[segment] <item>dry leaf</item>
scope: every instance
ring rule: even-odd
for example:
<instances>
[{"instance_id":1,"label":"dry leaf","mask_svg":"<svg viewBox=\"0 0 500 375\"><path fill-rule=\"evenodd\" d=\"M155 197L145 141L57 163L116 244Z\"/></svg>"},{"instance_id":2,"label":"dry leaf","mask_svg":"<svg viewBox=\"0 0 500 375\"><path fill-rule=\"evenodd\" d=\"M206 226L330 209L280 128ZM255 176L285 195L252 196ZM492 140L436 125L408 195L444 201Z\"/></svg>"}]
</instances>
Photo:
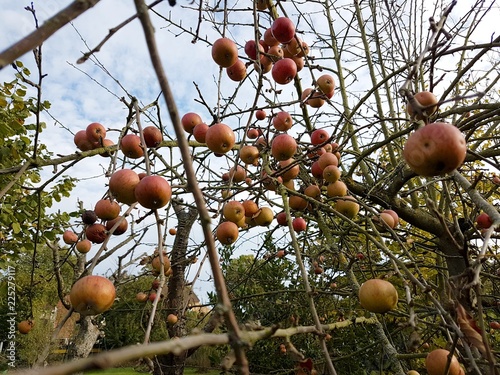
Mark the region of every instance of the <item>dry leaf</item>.
<instances>
[{"instance_id":1,"label":"dry leaf","mask_svg":"<svg viewBox=\"0 0 500 375\"><path fill-rule=\"evenodd\" d=\"M479 328L472 317L466 311L464 307L459 303L456 309L457 313L457 322L462 332L467 340L471 345L476 347L481 353L484 357L486 354L486 348L481 335Z\"/></svg>"}]
</instances>

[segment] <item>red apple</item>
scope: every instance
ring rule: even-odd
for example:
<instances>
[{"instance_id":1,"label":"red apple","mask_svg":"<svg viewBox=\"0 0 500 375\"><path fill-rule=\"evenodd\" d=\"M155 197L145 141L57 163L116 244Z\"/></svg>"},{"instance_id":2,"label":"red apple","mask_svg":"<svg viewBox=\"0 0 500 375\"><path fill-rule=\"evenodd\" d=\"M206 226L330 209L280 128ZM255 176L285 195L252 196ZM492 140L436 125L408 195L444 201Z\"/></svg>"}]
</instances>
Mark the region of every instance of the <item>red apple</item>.
<instances>
[{"instance_id":1,"label":"red apple","mask_svg":"<svg viewBox=\"0 0 500 375\"><path fill-rule=\"evenodd\" d=\"M374 217L373 220L378 230L382 231L386 231L387 229L385 225L386 225L390 228L394 228L396 224L393 216L390 214L386 212L381 212L379 215Z\"/></svg>"},{"instance_id":2,"label":"red apple","mask_svg":"<svg viewBox=\"0 0 500 375\"><path fill-rule=\"evenodd\" d=\"M338 160L336 156L332 153L328 153L324 152L318 159L318 163L320 167L324 170L326 167L331 165L338 166Z\"/></svg>"},{"instance_id":3,"label":"red apple","mask_svg":"<svg viewBox=\"0 0 500 375\"><path fill-rule=\"evenodd\" d=\"M271 27L271 31L274 38L281 43L285 44L290 42L294 38L295 34L295 26L293 22L289 18L285 17L279 17L274 20Z\"/></svg>"},{"instance_id":4,"label":"red apple","mask_svg":"<svg viewBox=\"0 0 500 375\"><path fill-rule=\"evenodd\" d=\"M102 140L102 145L98 144L97 143L96 148L103 147L109 147L114 145L114 142L111 140L106 138ZM113 152L114 151L105 151L105 152L98 154L103 157L108 157L112 156Z\"/></svg>"},{"instance_id":5,"label":"red apple","mask_svg":"<svg viewBox=\"0 0 500 375\"><path fill-rule=\"evenodd\" d=\"M297 143L295 139L291 136L287 134L280 134L272 140L271 148L271 152L273 156L276 160L281 161L289 159L294 155L297 150Z\"/></svg>"},{"instance_id":6,"label":"red apple","mask_svg":"<svg viewBox=\"0 0 500 375\"><path fill-rule=\"evenodd\" d=\"M304 194L312 198L317 199L319 198L321 194L321 190L319 186L315 184L314 184L307 186L304 190Z\"/></svg>"},{"instance_id":7,"label":"red apple","mask_svg":"<svg viewBox=\"0 0 500 375\"><path fill-rule=\"evenodd\" d=\"M108 233L105 226L101 224L97 223L88 226L85 231L85 235L87 239L94 243L99 244L104 242L107 237Z\"/></svg>"},{"instance_id":8,"label":"red apple","mask_svg":"<svg viewBox=\"0 0 500 375\"><path fill-rule=\"evenodd\" d=\"M311 144L316 145L324 144L325 143L330 139L330 135L329 134L326 130L322 129L315 129L311 134Z\"/></svg>"},{"instance_id":9,"label":"red apple","mask_svg":"<svg viewBox=\"0 0 500 375\"><path fill-rule=\"evenodd\" d=\"M296 65L297 72L300 72L303 68L305 66L305 62L304 58L295 56L291 57L291 58L294 62Z\"/></svg>"},{"instance_id":10,"label":"red apple","mask_svg":"<svg viewBox=\"0 0 500 375\"><path fill-rule=\"evenodd\" d=\"M291 56L302 57L306 56L309 52L309 48L308 44L300 39L300 38L297 37L290 40L290 42L286 44L286 49Z\"/></svg>"},{"instance_id":11,"label":"red apple","mask_svg":"<svg viewBox=\"0 0 500 375\"><path fill-rule=\"evenodd\" d=\"M98 123L92 123L88 125L86 129L86 133L87 137L90 142L99 142L106 137L106 130L102 124Z\"/></svg>"},{"instance_id":12,"label":"red apple","mask_svg":"<svg viewBox=\"0 0 500 375\"><path fill-rule=\"evenodd\" d=\"M82 241L77 242L75 247L77 251L78 251L81 253L86 253L90 251L92 246L92 245L91 241L87 239L80 240Z\"/></svg>"},{"instance_id":13,"label":"red apple","mask_svg":"<svg viewBox=\"0 0 500 375\"><path fill-rule=\"evenodd\" d=\"M416 174L423 176L434 176L443 175L452 171L461 166L465 159L467 150L465 138L458 128L448 123L431 123L419 129L410 135L404 147L403 154L407 163Z\"/></svg>"},{"instance_id":14,"label":"red apple","mask_svg":"<svg viewBox=\"0 0 500 375\"><path fill-rule=\"evenodd\" d=\"M118 202L127 204L131 204L136 202L135 193L135 189L140 180L140 179L136 172L132 170L128 169L121 169L113 173L109 181L109 189L111 194Z\"/></svg>"},{"instance_id":15,"label":"red apple","mask_svg":"<svg viewBox=\"0 0 500 375\"><path fill-rule=\"evenodd\" d=\"M273 65L273 61L268 57L266 56L262 56L260 60L260 62L255 62L254 65L255 70L259 73L265 74L272 70Z\"/></svg>"},{"instance_id":16,"label":"red apple","mask_svg":"<svg viewBox=\"0 0 500 375\"><path fill-rule=\"evenodd\" d=\"M87 225L93 224L96 222L98 217L97 217L96 213L92 210L84 210L84 212L82 214L82 222L85 224L89 224Z\"/></svg>"},{"instance_id":17,"label":"red apple","mask_svg":"<svg viewBox=\"0 0 500 375\"><path fill-rule=\"evenodd\" d=\"M111 220L115 218L119 215L120 211L120 207L118 203L109 199L102 199L97 202L95 206L94 211L98 218L102 220Z\"/></svg>"},{"instance_id":18,"label":"red apple","mask_svg":"<svg viewBox=\"0 0 500 375\"><path fill-rule=\"evenodd\" d=\"M246 199L248 200L243 201L242 204L244 208L245 216L247 217L251 217L258 213L259 209L259 208L256 202L252 200Z\"/></svg>"},{"instance_id":19,"label":"red apple","mask_svg":"<svg viewBox=\"0 0 500 375\"><path fill-rule=\"evenodd\" d=\"M143 303L147 301L149 297L148 294L147 294L143 292L140 292L136 294L136 300Z\"/></svg>"},{"instance_id":20,"label":"red apple","mask_svg":"<svg viewBox=\"0 0 500 375\"><path fill-rule=\"evenodd\" d=\"M261 54L265 51L264 50L263 46L259 43L257 44L254 40L250 40L245 43L244 50L247 56L252 60L256 60L257 58L257 50L258 48L260 54Z\"/></svg>"},{"instance_id":21,"label":"red apple","mask_svg":"<svg viewBox=\"0 0 500 375\"><path fill-rule=\"evenodd\" d=\"M148 126L143 129L143 134L145 141L147 147L152 148L158 147L161 143L163 139L163 137L160 129L153 125L149 126Z\"/></svg>"},{"instance_id":22,"label":"red apple","mask_svg":"<svg viewBox=\"0 0 500 375\"><path fill-rule=\"evenodd\" d=\"M451 375L461 375L461 368L459 363L457 359L453 354L451 357L451 361L448 360L450 353L448 350L442 349L435 349L427 354L425 361L425 365L428 375L440 375L445 374L445 370L448 369L446 374ZM449 367L448 362L450 362Z\"/></svg>"},{"instance_id":23,"label":"red apple","mask_svg":"<svg viewBox=\"0 0 500 375\"><path fill-rule=\"evenodd\" d=\"M282 226L286 226L287 224L287 217L286 212L281 212L277 214L276 217L278 224L278 225Z\"/></svg>"},{"instance_id":24,"label":"red apple","mask_svg":"<svg viewBox=\"0 0 500 375\"><path fill-rule=\"evenodd\" d=\"M305 199L299 196L295 195L290 195L288 199L290 208L293 210L302 211L306 209L308 205L308 201Z\"/></svg>"},{"instance_id":25,"label":"red apple","mask_svg":"<svg viewBox=\"0 0 500 375\"><path fill-rule=\"evenodd\" d=\"M494 330L499 330L500 328L500 323L497 321L493 321L489 323L490 328Z\"/></svg>"},{"instance_id":26,"label":"red apple","mask_svg":"<svg viewBox=\"0 0 500 375\"><path fill-rule=\"evenodd\" d=\"M247 137L250 139L257 139L259 137L260 133L258 129L254 128L249 128L247 132Z\"/></svg>"},{"instance_id":27,"label":"red apple","mask_svg":"<svg viewBox=\"0 0 500 375\"><path fill-rule=\"evenodd\" d=\"M74 142L78 149L82 151L88 151L93 149L94 147L94 143L88 139L88 138L87 134L85 130L80 130L75 134L74 138Z\"/></svg>"},{"instance_id":28,"label":"red apple","mask_svg":"<svg viewBox=\"0 0 500 375\"><path fill-rule=\"evenodd\" d=\"M275 63L272 68L272 73L271 71L272 76L276 83L284 85L289 83L294 80L297 73L297 66L293 60L289 58L283 58Z\"/></svg>"},{"instance_id":29,"label":"red apple","mask_svg":"<svg viewBox=\"0 0 500 375\"><path fill-rule=\"evenodd\" d=\"M268 53L268 59L269 57L271 61L275 62L285 57L283 48L279 45L275 45L275 46L270 47Z\"/></svg>"},{"instance_id":30,"label":"red apple","mask_svg":"<svg viewBox=\"0 0 500 375\"><path fill-rule=\"evenodd\" d=\"M167 317L167 322L169 325L173 325L177 323L178 319L177 315L173 314L169 314Z\"/></svg>"},{"instance_id":31,"label":"red apple","mask_svg":"<svg viewBox=\"0 0 500 375\"><path fill-rule=\"evenodd\" d=\"M238 59L237 58L236 62L226 69L226 72L228 76L232 81L239 82L243 81L243 80L247 75L247 68L245 64L242 60Z\"/></svg>"},{"instance_id":32,"label":"red apple","mask_svg":"<svg viewBox=\"0 0 500 375\"><path fill-rule=\"evenodd\" d=\"M205 143L206 137L206 133L209 127L206 123L200 123L194 127L192 133L196 141L200 143Z\"/></svg>"},{"instance_id":33,"label":"red apple","mask_svg":"<svg viewBox=\"0 0 500 375\"><path fill-rule=\"evenodd\" d=\"M415 94L414 98L418 104L422 105L422 114L417 114L413 107L409 102L407 105L407 111L409 115L413 118L413 117L417 120L422 120L432 115L437 109L438 100L436 96L432 93L428 91L423 91Z\"/></svg>"},{"instance_id":34,"label":"red apple","mask_svg":"<svg viewBox=\"0 0 500 375\"><path fill-rule=\"evenodd\" d=\"M72 287L70 293L70 300L74 310L82 315L96 315L106 311L111 307L114 302L116 295L116 290L112 282L108 279L104 277L95 275L89 275L78 280Z\"/></svg>"},{"instance_id":35,"label":"red apple","mask_svg":"<svg viewBox=\"0 0 500 375\"><path fill-rule=\"evenodd\" d=\"M290 159L279 161L279 169L284 171L280 174L283 180L283 182L287 182L297 177L300 171L300 165L294 159L290 158Z\"/></svg>"},{"instance_id":36,"label":"red apple","mask_svg":"<svg viewBox=\"0 0 500 375\"><path fill-rule=\"evenodd\" d=\"M31 331L34 326L34 321L30 319L28 320L24 320L18 323L17 327L19 332L22 334L27 334Z\"/></svg>"},{"instance_id":37,"label":"red apple","mask_svg":"<svg viewBox=\"0 0 500 375\"><path fill-rule=\"evenodd\" d=\"M311 173L315 178L320 179L323 177L323 168L320 166L318 161L315 161L311 166Z\"/></svg>"},{"instance_id":38,"label":"red apple","mask_svg":"<svg viewBox=\"0 0 500 375\"><path fill-rule=\"evenodd\" d=\"M239 165L238 165L234 167L231 167L228 173L228 178L233 180L232 181L237 183L240 182L244 181L247 175L245 168Z\"/></svg>"},{"instance_id":39,"label":"red apple","mask_svg":"<svg viewBox=\"0 0 500 375\"><path fill-rule=\"evenodd\" d=\"M393 229L397 227L399 224L399 217L397 213L394 210L386 209L387 210L383 210L382 213L388 214L392 216L394 222L394 226L392 226Z\"/></svg>"},{"instance_id":40,"label":"red apple","mask_svg":"<svg viewBox=\"0 0 500 375\"><path fill-rule=\"evenodd\" d=\"M480 229L486 229L490 228L493 223L493 222L488 214L483 212L477 216L475 222L476 220L477 228Z\"/></svg>"},{"instance_id":41,"label":"red apple","mask_svg":"<svg viewBox=\"0 0 500 375\"><path fill-rule=\"evenodd\" d=\"M184 114L182 118L181 119L181 123L183 127L186 132L192 134L195 126L203 122L201 117L196 113L192 112L187 112L189 113Z\"/></svg>"},{"instance_id":42,"label":"red apple","mask_svg":"<svg viewBox=\"0 0 500 375\"><path fill-rule=\"evenodd\" d=\"M263 38L265 43L270 47L275 46L280 44L280 43L273 35L271 28L268 28L264 33Z\"/></svg>"},{"instance_id":43,"label":"red apple","mask_svg":"<svg viewBox=\"0 0 500 375\"><path fill-rule=\"evenodd\" d=\"M238 226L234 223L230 221L226 221L219 224L216 230L216 236L220 243L224 245L229 245L233 243L237 240L239 233Z\"/></svg>"},{"instance_id":44,"label":"red apple","mask_svg":"<svg viewBox=\"0 0 500 375\"><path fill-rule=\"evenodd\" d=\"M335 89L335 83L334 79L331 75L327 74L323 74L316 80L316 84L317 84L319 90L329 99L333 97Z\"/></svg>"},{"instance_id":45,"label":"red apple","mask_svg":"<svg viewBox=\"0 0 500 375\"><path fill-rule=\"evenodd\" d=\"M325 104L325 101L323 97L323 94L310 88L307 88L303 90L301 97L302 102L303 102L313 108L319 108Z\"/></svg>"},{"instance_id":46,"label":"red apple","mask_svg":"<svg viewBox=\"0 0 500 375\"><path fill-rule=\"evenodd\" d=\"M127 231L128 227L128 223L126 219L121 216L119 216L115 218L106 222L106 228L109 232L115 225L115 224L119 222L118 226L115 229L111 234L114 235L119 235L123 234Z\"/></svg>"},{"instance_id":47,"label":"red apple","mask_svg":"<svg viewBox=\"0 0 500 375\"><path fill-rule=\"evenodd\" d=\"M149 297L149 301L151 302L154 302L157 296L157 293L153 293L155 292L151 293L150 292L148 299Z\"/></svg>"},{"instance_id":48,"label":"red apple","mask_svg":"<svg viewBox=\"0 0 500 375\"><path fill-rule=\"evenodd\" d=\"M255 116L257 120L262 120L266 119L267 115L266 111L261 109L260 109L255 112Z\"/></svg>"},{"instance_id":49,"label":"red apple","mask_svg":"<svg viewBox=\"0 0 500 375\"><path fill-rule=\"evenodd\" d=\"M231 150L235 143L235 135L232 129L228 125L221 123L217 123L211 126L210 126L206 133L206 142L207 146L211 151L215 153L224 154Z\"/></svg>"},{"instance_id":50,"label":"red apple","mask_svg":"<svg viewBox=\"0 0 500 375\"><path fill-rule=\"evenodd\" d=\"M289 130L292 126L293 124L293 120L291 116L288 112L284 111L279 111L273 118L272 123L276 130L281 131L285 131Z\"/></svg>"},{"instance_id":51,"label":"red apple","mask_svg":"<svg viewBox=\"0 0 500 375\"><path fill-rule=\"evenodd\" d=\"M226 68L231 66L237 61L238 57L238 50L236 44L230 39L224 37L216 40L212 46L212 52L211 50L213 60L220 66Z\"/></svg>"},{"instance_id":52,"label":"red apple","mask_svg":"<svg viewBox=\"0 0 500 375\"><path fill-rule=\"evenodd\" d=\"M134 159L140 158L140 157L144 156L144 150L139 136L134 134L127 134L121 139L120 144L120 150L128 157Z\"/></svg>"},{"instance_id":53,"label":"red apple","mask_svg":"<svg viewBox=\"0 0 500 375\"><path fill-rule=\"evenodd\" d=\"M66 230L63 234L63 242L66 244L73 244L77 242L78 240L78 236L77 234L70 230Z\"/></svg>"},{"instance_id":54,"label":"red apple","mask_svg":"<svg viewBox=\"0 0 500 375\"><path fill-rule=\"evenodd\" d=\"M318 266L315 266L313 270L316 275L322 274L324 271L322 267Z\"/></svg>"},{"instance_id":55,"label":"red apple","mask_svg":"<svg viewBox=\"0 0 500 375\"><path fill-rule=\"evenodd\" d=\"M164 207L170 200L172 193L170 185L162 176L153 175L144 177L137 185L135 189L135 196L137 200L143 207L151 209L158 209Z\"/></svg>"},{"instance_id":56,"label":"red apple","mask_svg":"<svg viewBox=\"0 0 500 375\"><path fill-rule=\"evenodd\" d=\"M304 218L300 217L297 217L292 220L292 225L295 232L301 232L307 229L307 223Z\"/></svg>"}]
</instances>

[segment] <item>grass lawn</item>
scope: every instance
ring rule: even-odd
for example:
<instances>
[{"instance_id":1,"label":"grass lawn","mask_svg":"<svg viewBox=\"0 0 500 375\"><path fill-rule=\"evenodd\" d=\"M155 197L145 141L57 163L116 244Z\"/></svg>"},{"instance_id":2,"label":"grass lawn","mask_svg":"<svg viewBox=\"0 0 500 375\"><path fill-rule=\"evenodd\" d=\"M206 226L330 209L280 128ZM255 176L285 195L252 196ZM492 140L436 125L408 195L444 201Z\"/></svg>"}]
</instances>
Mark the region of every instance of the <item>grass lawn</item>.
<instances>
[{"instance_id":1,"label":"grass lawn","mask_svg":"<svg viewBox=\"0 0 500 375\"><path fill-rule=\"evenodd\" d=\"M134 375L143 374L141 375L147 374L143 372L143 373L135 371L133 368L114 368L112 369L103 370L87 372L86 374L93 375Z\"/></svg>"},{"instance_id":2,"label":"grass lawn","mask_svg":"<svg viewBox=\"0 0 500 375\"><path fill-rule=\"evenodd\" d=\"M140 375L138 374L144 375L148 373L134 371L136 370L132 368L116 368L112 369L87 372L86 375ZM194 368L185 368L184 375L219 375L221 371L215 370L210 370L206 372L200 372Z\"/></svg>"}]
</instances>

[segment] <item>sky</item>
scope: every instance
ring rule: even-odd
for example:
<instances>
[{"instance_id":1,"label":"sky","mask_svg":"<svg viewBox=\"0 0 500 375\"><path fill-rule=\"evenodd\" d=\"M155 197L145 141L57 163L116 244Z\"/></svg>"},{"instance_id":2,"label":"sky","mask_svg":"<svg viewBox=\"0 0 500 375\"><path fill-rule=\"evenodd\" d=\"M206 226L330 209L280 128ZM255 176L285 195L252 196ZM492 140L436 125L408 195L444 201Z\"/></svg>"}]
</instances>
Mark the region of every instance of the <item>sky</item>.
<instances>
[{"instance_id":1,"label":"sky","mask_svg":"<svg viewBox=\"0 0 500 375\"><path fill-rule=\"evenodd\" d=\"M75 62L90 48L94 47L107 35L108 31L135 13L134 1L130 0L101 0L97 5L56 33L43 44L43 98L53 103L50 112L43 115L48 128L41 134L41 141L54 153L65 155L75 153L73 134L82 129L92 122L100 122L110 129L121 129L125 124L128 110L119 98L130 95L137 97L143 105L149 104L159 96L159 88L150 61L139 22L135 20L116 33L94 57L106 70L102 70L93 60L79 65ZM209 122L208 111L194 99L199 98L194 83L199 86L208 105L214 107L217 103L217 92L218 68L211 60L210 49L205 42L192 43L192 36L177 29L165 27L168 22L153 15L157 40L165 70L176 99L179 113L198 112ZM64 199L58 207L70 211L77 208L77 200L83 201L85 207L91 207L106 191L105 184L108 180L102 176L107 167L107 161L98 156L79 163L71 170L71 175L81 179L70 198ZM34 30L33 14L23 9L31 3L24 0L0 0L0 51L4 49ZM182 21L185 30L195 30L198 21L190 1L179 0L174 8L165 1L154 8L164 17ZM39 25L69 4L71 0L33 0ZM367 90L368 76L359 70L351 88L353 102ZM253 37L250 26L237 29L229 29L230 36L241 43ZM203 301L205 291L211 290L211 283L202 281L208 279L208 270L204 268L199 285L195 289ZM200 36L213 41L217 35L209 22L202 22ZM162 118L166 136L175 137L172 126L163 105ZM474 2L470 1L460 1L451 17L457 18ZM36 76L32 54L28 53L19 59L32 71L32 77ZM14 72L9 66L0 71L0 82L12 80ZM112 262L98 268L98 272L105 272L115 266ZM225 79L224 84L229 93L237 84ZM484 42L491 38L491 28L482 33ZM283 2L290 14L294 13L291 2ZM325 58L321 63L333 69L334 63ZM110 131L110 138L116 142L119 133ZM319 30L329 26L318 22L314 26ZM249 0L234 1L242 6L248 6ZM433 8L435 1L425 1L426 6ZM151 251L150 247L142 246L139 251ZM252 100L251 96L239 95L245 100ZM156 239L152 237L147 239L152 244ZM245 123L247 119L242 117L240 122ZM246 19L240 19L241 24L245 24ZM304 82L309 82L308 78L304 75ZM488 27L492 22L483 22ZM249 245L257 245L250 240ZM249 105L243 101L242 106Z\"/></svg>"}]
</instances>

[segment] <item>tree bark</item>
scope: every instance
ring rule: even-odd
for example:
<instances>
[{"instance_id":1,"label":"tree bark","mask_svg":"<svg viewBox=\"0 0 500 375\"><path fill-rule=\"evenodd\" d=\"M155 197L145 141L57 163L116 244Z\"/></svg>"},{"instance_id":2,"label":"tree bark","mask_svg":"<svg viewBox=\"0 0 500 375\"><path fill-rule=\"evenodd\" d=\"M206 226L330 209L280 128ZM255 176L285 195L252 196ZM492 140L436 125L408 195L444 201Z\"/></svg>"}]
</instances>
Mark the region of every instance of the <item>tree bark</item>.
<instances>
[{"instance_id":1,"label":"tree bark","mask_svg":"<svg viewBox=\"0 0 500 375\"><path fill-rule=\"evenodd\" d=\"M436 251L438 251L445 256L447 266L450 276L456 276L462 274L466 269L465 252L463 240L456 236L457 229L451 222L441 221L435 214L420 209L416 209L407 205L405 201L395 196L396 193L392 187L386 190L380 189L376 190L372 189L368 186L361 184L349 178L345 178L344 181L350 191L368 200L385 208L391 208L403 219L414 226L435 236Z\"/></svg>"},{"instance_id":2,"label":"tree bark","mask_svg":"<svg viewBox=\"0 0 500 375\"><path fill-rule=\"evenodd\" d=\"M95 343L99 336L101 332L97 325L93 322L91 316L81 317L79 322L80 324L78 332L72 343L70 345L68 349L68 356L71 358L85 358L89 356Z\"/></svg>"},{"instance_id":3,"label":"tree bark","mask_svg":"<svg viewBox=\"0 0 500 375\"><path fill-rule=\"evenodd\" d=\"M186 303L185 298L186 294L185 271L188 260L187 257L187 251L190 231L198 215L196 208L191 207L186 210L179 202L172 202L178 221L177 233L170 256L172 274L168 281L167 288L167 298L165 304L166 309L164 319L169 314L175 314L179 318L176 324L168 325L168 333L170 338L177 337L181 337L186 335L185 322L181 315ZM171 354L163 355L156 356L154 375L182 375L184 371L185 363L187 356L187 351L177 355Z\"/></svg>"}]
</instances>

